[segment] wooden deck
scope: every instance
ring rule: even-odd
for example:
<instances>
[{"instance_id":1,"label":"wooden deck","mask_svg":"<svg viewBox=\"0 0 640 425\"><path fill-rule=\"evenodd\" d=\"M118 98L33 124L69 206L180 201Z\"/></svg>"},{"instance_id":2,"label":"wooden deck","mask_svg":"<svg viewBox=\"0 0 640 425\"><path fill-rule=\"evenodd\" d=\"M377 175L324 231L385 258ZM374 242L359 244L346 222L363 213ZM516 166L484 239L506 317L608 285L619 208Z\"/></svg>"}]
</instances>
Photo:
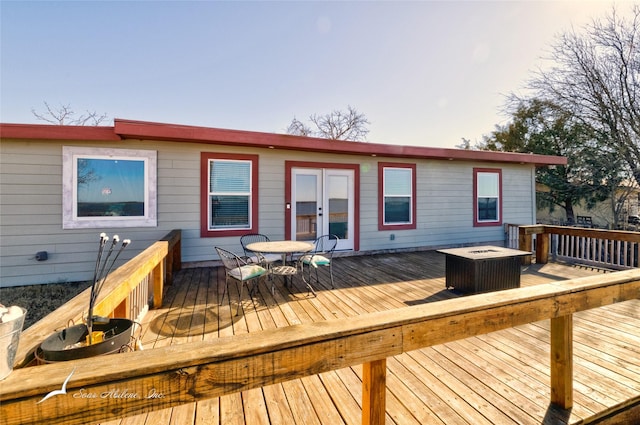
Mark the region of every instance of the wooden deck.
<instances>
[{"instance_id":1,"label":"wooden deck","mask_svg":"<svg viewBox=\"0 0 640 425\"><path fill-rule=\"evenodd\" d=\"M501 424L580 423L640 395L640 299L576 314L574 322L574 407L568 412L549 406L549 320L407 353L387 360L387 424ZM273 296L268 281L261 282L250 301L245 292L239 317L233 316L238 300L238 289L232 285L230 303L226 295L222 306L218 305L224 279L224 270L215 267L183 269L176 274L174 284L168 288L162 308L149 311L143 323L142 343L145 348L164 346L335 318L347 318L370 312L394 309L458 297L457 293L445 289L444 255L432 251L336 258L334 262L335 289L317 285L317 297L308 296L303 283L297 279L289 289L277 280ZM231 395L109 422L114 424L361 424L362 366L357 366ZM603 273L595 268L552 264L523 266L522 286ZM326 268L321 268L321 280L328 282Z\"/></svg>"}]
</instances>

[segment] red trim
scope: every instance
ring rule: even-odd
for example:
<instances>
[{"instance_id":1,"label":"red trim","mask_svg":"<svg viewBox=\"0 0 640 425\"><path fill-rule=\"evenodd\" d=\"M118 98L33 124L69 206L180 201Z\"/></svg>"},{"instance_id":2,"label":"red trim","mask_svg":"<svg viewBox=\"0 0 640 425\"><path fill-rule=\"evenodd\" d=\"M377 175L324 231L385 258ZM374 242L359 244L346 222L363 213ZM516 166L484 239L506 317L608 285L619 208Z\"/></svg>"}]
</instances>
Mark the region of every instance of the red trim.
<instances>
[{"instance_id":1,"label":"red trim","mask_svg":"<svg viewBox=\"0 0 640 425\"><path fill-rule=\"evenodd\" d=\"M259 179L259 155L247 155L231 154L211 152L201 152L200 171L200 233L201 237L230 237L241 236L248 233L259 233L258 223L259 211L258 187ZM208 178L208 165L210 159L223 159L252 161L252 183L251 228L247 229L233 230L208 230L208 187L209 183Z\"/></svg>"},{"instance_id":2,"label":"red trim","mask_svg":"<svg viewBox=\"0 0 640 425\"><path fill-rule=\"evenodd\" d=\"M395 230L412 230L417 228L417 190L416 185L417 181L416 174L416 164L383 162L378 162L378 231ZM407 168L412 170L412 223L408 224L384 224L384 173L383 171L385 167L388 168Z\"/></svg>"},{"instance_id":3,"label":"red trim","mask_svg":"<svg viewBox=\"0 0 640 425\"><path fill-rule=\"evenodd\" d=\"M10 139L30 139L53 140L73 140L96 141L120 141L121 137L114 132L114 127L100 126L78 126L56 125L6 124L0 124L0 137Z\"/></svg>"},{"instance_id":4,"label":"red trim","mask_svg":"<svg viewBox=\"0 0 640 425\"><path fill-rule=\"evenodd\" d=\"M284 187L285 193L285 203L284 207L285 223L285 239L291 239L291 208L286 207L291 205L292 199L291 189L292 185L291 178L292 168L308 168L345 169L354 171L354 251L359 251L359 243L360 239L359 235L360 213L360 168L359 164L346 164L322 162L288 161L285 161L285 183Z\"/></svg>"},{"instance_id":5,"label":"red trim","mask_svg":"<svg viewBox=\"0 0 640 425\"><path fill-rule=\"evenodd\" d=\"M280 134L211 128L120 119L114 119L114 127L96 126L67 126L32 124L0 124L0 138L53 140L118 141L125 139L160 140L177 142L200 143L219 145L243 146L344 154L349 155L365 155L398 158L410 158L530 164L541 166L550 165L567 165L566 157L532 154L469 150L414 146L407 146L348 141L331 140Z\"/></svg>"},{"instance_id":6,"label":"red trim","mask_svg":"<svg viewBox=\"0 0 640 425\"><path fill-rule=\"evenodd\" d=\"M473 213L474 227L479 227L502 226L503 220L503 208L502 173L502 169L484 168L473 168ZM498 185L499 197L498 210L499 218L497 221L485 222L487 221L479 222L478 219L477 188L477 174L481 172L498 174Z\"/></svg>"},{"instance_id":7,"label":"red trim","mask_svg":"<svg viewBox=\"0 0 640 425\"><path fill-rule=\"evenodd\" d=\"M280 134L179 125L117 119L115 119L115 132L124 138L178 141L240 146L246 146L333 153L392 157L492 162L531 164L540 165L566 165L568 160L564 157L533 154L453 149L432 147L391 145L374 143L334 140Z\"/></svg>"}]
</instances>

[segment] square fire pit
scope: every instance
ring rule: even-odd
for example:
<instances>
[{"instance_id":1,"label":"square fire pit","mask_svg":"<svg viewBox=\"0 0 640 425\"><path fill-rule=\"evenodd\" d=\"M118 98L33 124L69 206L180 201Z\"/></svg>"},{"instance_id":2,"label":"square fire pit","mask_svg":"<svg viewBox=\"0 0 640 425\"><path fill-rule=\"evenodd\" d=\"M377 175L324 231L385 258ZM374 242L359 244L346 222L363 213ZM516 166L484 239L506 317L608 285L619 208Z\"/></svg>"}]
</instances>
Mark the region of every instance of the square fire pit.
<instances>
[{"instance_id":1,"label":"square fire pit","mask_svg":"<svg viewBox=\"0 0 640 425\"><path fill-rule=\"evenodd\" d=\"M520 287L521 258L533 253L508 248L493 246L475 246L469 247L437 250L446 255L446 287L469 293L479 293Z\"/></svg>"}]
</instances>

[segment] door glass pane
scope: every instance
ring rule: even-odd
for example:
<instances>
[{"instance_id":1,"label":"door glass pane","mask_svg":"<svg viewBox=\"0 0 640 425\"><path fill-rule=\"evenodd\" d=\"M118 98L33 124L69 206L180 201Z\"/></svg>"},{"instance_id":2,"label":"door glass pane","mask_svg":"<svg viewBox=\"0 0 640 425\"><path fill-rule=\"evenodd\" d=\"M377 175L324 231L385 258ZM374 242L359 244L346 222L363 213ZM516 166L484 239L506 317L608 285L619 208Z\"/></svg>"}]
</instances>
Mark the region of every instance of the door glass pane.
<instances>
[{"instance_id":1,"label":"door glass pane","mask_svg":"<svg viewBox=\"0 0 640 425\"><path fill-rule=\"evenodd\" d=\"M315 240L317 237L317 213L318 209L317 190L318 181L316 175L305 175L297 174L295 178L296 184L295 194L296 226L296 240Z\"/></svg>"},{"instance_id":2,"label":"door glass pane","mask_svg":"<svg viewBox=\"0 0 640 425\"><path fill-rule=\"evenodd\" d=\"M330 175L327 182L328 186L329 230L329 234L334 234L341 239L348 239L349 231L348 225L349 221L348 212L348 177L340 175Z\"/></svg>"}]
</instances>

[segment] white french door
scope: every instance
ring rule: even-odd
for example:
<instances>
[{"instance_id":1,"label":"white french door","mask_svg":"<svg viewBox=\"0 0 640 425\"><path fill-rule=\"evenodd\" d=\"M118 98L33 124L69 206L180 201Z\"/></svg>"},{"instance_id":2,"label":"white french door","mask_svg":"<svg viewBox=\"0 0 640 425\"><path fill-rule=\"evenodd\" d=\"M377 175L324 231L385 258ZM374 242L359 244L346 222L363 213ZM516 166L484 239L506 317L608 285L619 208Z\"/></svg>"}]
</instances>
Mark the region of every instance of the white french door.
<instances>
[{"instance_id":1,"label":"white french door","mask_svg":"<svg viewBox=\"0 0 640 425\"><path fill-rule=\"evenodd\" d=\"M334 234L338 236L339 242L336 249L347 250L354 249L354 171L341 169L292 168L292 212L291 235L296 240L306 240L311 241L324 234Z\"/></svg>"}]
</instances>

